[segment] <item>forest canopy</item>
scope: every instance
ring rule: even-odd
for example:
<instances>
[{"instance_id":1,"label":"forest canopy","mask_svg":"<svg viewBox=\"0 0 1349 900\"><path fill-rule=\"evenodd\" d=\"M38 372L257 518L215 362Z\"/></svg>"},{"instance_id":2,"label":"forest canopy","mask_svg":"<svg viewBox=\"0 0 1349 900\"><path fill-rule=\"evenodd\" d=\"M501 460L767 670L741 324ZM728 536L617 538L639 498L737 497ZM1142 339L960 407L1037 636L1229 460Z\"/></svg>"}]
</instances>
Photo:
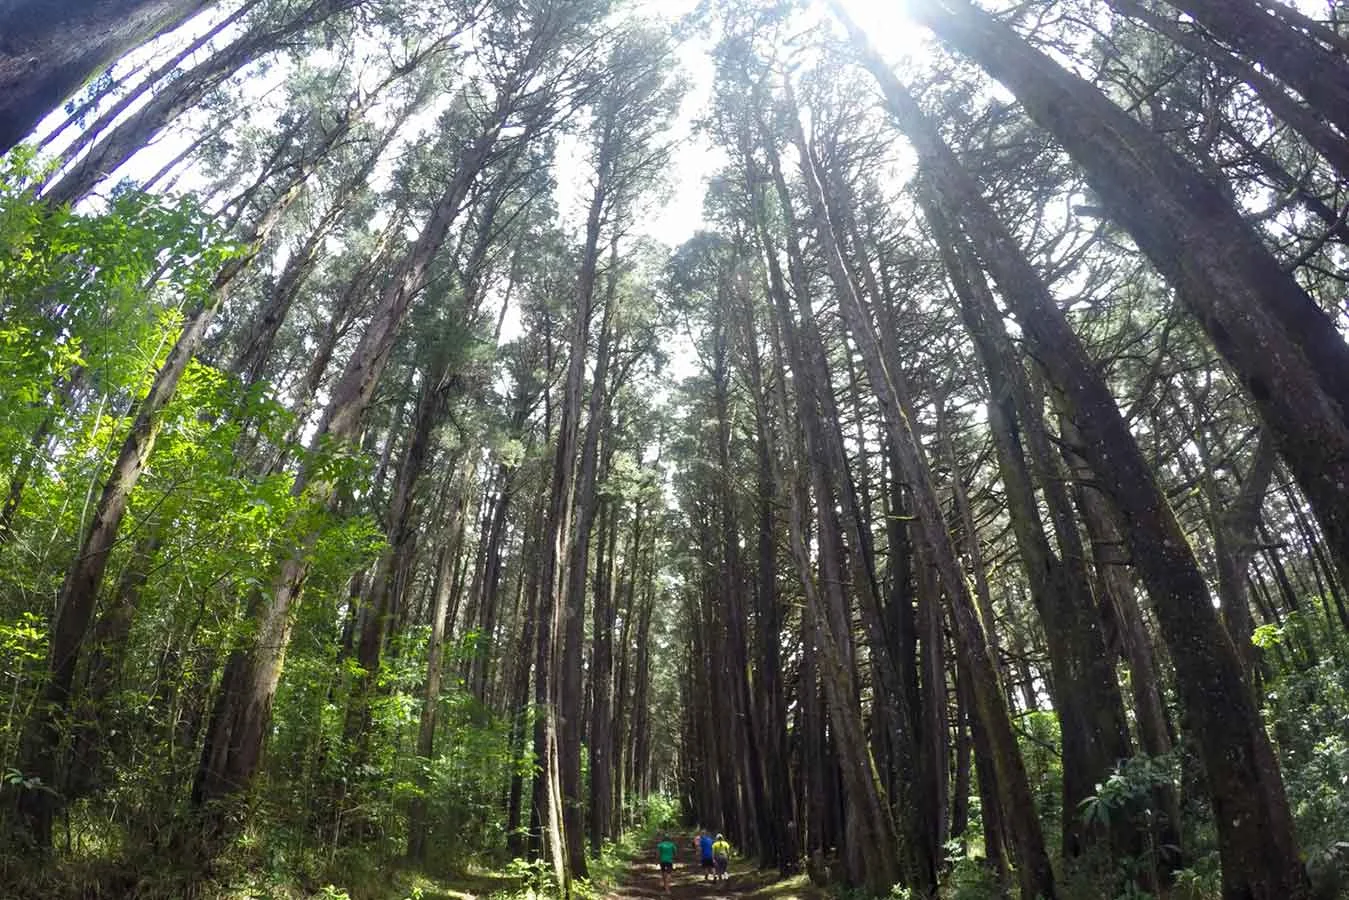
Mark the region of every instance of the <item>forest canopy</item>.
<instances>
[{"instance_id":1,"label":"forest canopy","mask_svg":"<svg viewBox=\"0 0 1349 900\"><path fill-rule=\"evenodd\" d=\"M639 896L657 835L721 834L742 871L714 889L677 870L683 898L790 890L816 897L1329 900L1349 893L1349 8L1339 0L728 0L666 4L633 0L20 0L0 6L0 850L0 898Z\"/></svg>"}]
</instances>

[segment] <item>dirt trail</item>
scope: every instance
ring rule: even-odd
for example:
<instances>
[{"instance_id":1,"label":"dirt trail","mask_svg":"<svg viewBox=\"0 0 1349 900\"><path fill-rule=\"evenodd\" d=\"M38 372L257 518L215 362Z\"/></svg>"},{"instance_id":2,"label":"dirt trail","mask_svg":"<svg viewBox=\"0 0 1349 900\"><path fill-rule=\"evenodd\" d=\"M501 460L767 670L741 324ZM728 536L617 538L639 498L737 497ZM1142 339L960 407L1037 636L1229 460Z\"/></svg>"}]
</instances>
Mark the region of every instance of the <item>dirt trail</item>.
<instances>
[{"instance_id":1,"label":"dirt trail","mask_svg":"<svg viewBox=\"0 0 1349 900\"><path fill-rule=\"evenodd\" d=\"M668 897L672 900L727 900L744 896L763 887L764 879L753 874L736 873L734 863L729 878L723 881L706 881L696 859L676 861L669 895L663 891L660 871L653 854L651 859L638 858L634 860L617 891L609 895L609 900L618 900L642 898L646 900L661 900ZM742 868L746 863L738 861Z\"/></svg>"}]
</instances>

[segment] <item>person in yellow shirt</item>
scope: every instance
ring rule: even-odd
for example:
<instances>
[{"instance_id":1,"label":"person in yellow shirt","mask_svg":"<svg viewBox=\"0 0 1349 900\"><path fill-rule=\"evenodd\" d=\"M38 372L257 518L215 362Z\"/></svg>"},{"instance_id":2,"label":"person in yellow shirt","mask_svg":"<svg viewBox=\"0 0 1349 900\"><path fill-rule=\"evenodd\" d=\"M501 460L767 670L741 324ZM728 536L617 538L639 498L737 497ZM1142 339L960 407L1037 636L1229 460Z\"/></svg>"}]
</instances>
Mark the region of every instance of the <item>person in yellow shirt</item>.
<instances>
[{"instance_id":1,"label":"person in yellow shirt","mask_svg":"<svg viewBox=\"0 0 1349 900\"><path fill-rule=\"evenodd\" d=\"M725 880L728 876L730 846L722 834L718 834L712 846L712 850L715 866L717 880Z\"/></svg>"}]
</instances>

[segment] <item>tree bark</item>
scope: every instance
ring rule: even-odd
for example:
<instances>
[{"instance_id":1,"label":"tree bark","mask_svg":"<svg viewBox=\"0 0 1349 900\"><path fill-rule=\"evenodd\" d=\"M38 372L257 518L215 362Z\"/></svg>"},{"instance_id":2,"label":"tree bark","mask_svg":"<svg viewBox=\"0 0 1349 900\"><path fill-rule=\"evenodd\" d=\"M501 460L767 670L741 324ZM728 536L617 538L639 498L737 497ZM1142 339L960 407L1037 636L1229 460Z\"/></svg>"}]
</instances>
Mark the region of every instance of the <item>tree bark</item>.
<instances>
[{"instance_id":1,"label":"tree bark","mask_svg":"<svg viewBox=\"0 0 1349 900\"><path fill-rule=\"evenodd\" d=\"M1319 520L1343 578L1349 578L1349 378L1349 347L1331 319L1279 264L1225 194L1153 134L1083 80L1034 49L1007 27L963 0L925 0L914 12L945 41L970 57L1014 92L1032 119L1056 137L1085 173L1108 209L1177 292L1244 385ZM1226 3L1192 0L1197 13L1219 15Z\"/></svg>"},{"instance_id":2,"label":"tree bark","mask_svg":"<svg viewBox=\"0 0 1349 900\"><path fill-rule=\"evenodd\" d=\"M112 66L121 56L145 42L172 29L210 4L207 0L30 0L8 0L0 5L0 155L25 138L41 120L103 69Z\"/></svg>"},{"instance_id":3,"label":"tree bark","mask_svg":"<svg viewBox=\"0 0 1349 900\"><path fill-rule=\"evenodd\" d=\"M905 479L912 491L918 528L947 595L961 659L970 673L973 695L987 731L996 766L996 779L1004 797L1004 810L1019 817L1011 828L1016 843L1019 880L1025 898L1055 897L1054 879L1026 775L1005 702L968 582L959 568L929 468L905 410L911 408L907 389L896 371L888 370L873 326L847 273L825 207L822 190L799 119L789 121L802 161L802 172L827 267L841 302L842 313L862 357Z\"/></svg>"},{"instance_id":4,"label":"tree bark","mask_svg":"<svg viewBox=\"0 0 1349 900\"><path fill-rule=\"evenodd\" d=\"M1105 643L1087 572L1085 556L1062 481L1058 478L1041 410L1008 337L985 277L949 226L936 203L921 192L920 203L934 235L961 308L961 315L984 369L990 395L989 422L1019 554L1048 644L1055 708L1061 723L1063 770L1063 845L1065 858L1082 854L1091 838L1076 812L1083 801L1094 794L1120 761L1131 755L1122 697ZM1045 493L1045 506L1053 512L1062 556L1051 547L1035 492L1035 480ZM1124 827L1115 827L1119 851L1126 856L1137 850ZM1033 481L1027 443L1040 475Z\"/></svg>"},{"instance_id":5,"label":"tree bark","mask_svg":"<svg viewBox=\"0 0 1349 900\"><path fill-rule=\"evenodd\" d=\"M1276 759L1243 678L1240 661L1210 602L1207 585L1184 534L1102 378L1038 275L1034 272L968 174L888 68L873 58L868 65L880 81L893 115L911 138L942 207L963 227L1017 318L1029 347L1069 403L1072 417L1085 439L1083 449L1104 490L1130 526L1125 536L1151 596L1177 672L1177 681L1209 779L1223 863L1224 897L1257 900L1306 897L1307 885L1293 835L1291 818ZM948 18L935 19L945 28Z\"/></svg>"},{"instance_id":6,"label":"tree bark","mask_svg":"<svg viewBox=\"0 0 1349 900\"><path fill-rule=\"evenodd\" d=\"M249 607L258 624L252 646L233 650L223 675L192 793L194 805L206 807L242 792L250 785L259 764L270 719L271 705L282 669L291 626L290 610L308 573L309 556L318 535L303 535L295 552L282 563L270 590L255 597ZM482 132L464 147L448 184L412 247L400 259L360 340L335 387L312 441L315 447L327 441L350 442L356 438L364 415L411 302L425 288L432 261L460 213L471 186L487 160L516 98L502 91ZM318 484L309 489L319 503L327 503L333 486ZM306 491L309 473L301 470L292 489L297 497Z\"/></svg>"},{"instance_id":7,"label":"tree bark","mask_svg":"<svg viewBox=\"0 0 1349 900\"><path fill-rule=\"evenodd\" d=\"M244 66L277 47L283 41L320 24L362 0L312 0L302 9L279 25L248 32L183 75L114 127L58 180L43 189L43 198L54 205L72 204L89 194L102 179L115 171L153 138L161 129Z\"/></svg>"},{"instance_id":8,"label":"tree bark","mask_svg":"<svg viewBox=\"0 0 1349 900\"><path fill-rule=\"evenodd\" d=\"M1349 66L1344 57L1342 48L1331 48L1324 45L1311 34L1300 30L1286 19L1281 21L1253 0L1165 0L1169 5L1190 16L1211 33L1289 85L1300 94L1318 115L1333 123L1345 136L1349 136Z\"/></svg>"}]
</instances>

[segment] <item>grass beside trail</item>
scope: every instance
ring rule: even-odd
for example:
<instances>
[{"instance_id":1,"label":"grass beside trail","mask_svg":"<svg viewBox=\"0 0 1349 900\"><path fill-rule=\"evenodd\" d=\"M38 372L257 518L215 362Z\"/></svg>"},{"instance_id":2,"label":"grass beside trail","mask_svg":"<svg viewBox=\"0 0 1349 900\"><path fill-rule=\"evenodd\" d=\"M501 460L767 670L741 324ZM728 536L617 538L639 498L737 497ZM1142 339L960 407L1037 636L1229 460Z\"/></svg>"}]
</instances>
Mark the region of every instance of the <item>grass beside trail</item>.
<instances>
[{"instance_id":1,"label":"grass beside trail","mask_svg":"<svg viewBox=\"0 0 1349 900\"><path fill-rule=\"evenodd\" d=\"M775 870L765 870L746 877L747 885L741 896L747 900L827 900L831 895L823 889L812 883L805 874L783 878Z\"/></svg>"}]
</instances>

